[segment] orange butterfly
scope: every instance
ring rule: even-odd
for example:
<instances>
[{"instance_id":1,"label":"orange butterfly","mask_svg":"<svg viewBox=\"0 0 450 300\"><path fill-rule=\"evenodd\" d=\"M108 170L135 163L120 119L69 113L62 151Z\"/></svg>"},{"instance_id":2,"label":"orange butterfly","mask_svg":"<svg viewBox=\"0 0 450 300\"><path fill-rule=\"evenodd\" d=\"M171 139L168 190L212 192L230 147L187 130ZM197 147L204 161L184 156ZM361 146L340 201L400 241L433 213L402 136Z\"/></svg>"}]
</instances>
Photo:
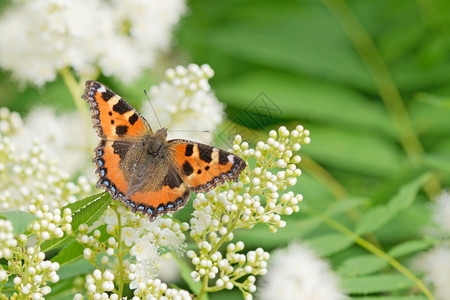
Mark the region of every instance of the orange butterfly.
<instances>
[{"instance_id":1,"label":"orange butterfly","mask_svg":"<svg viewBox=\"0 0 450 300\"><path fill-rule=\"evenodd\" d=\"M110 193L113 199L119 200L135 212L140 212L147 215L152 222L157 216L176 211L185 205L190 195L190 190L197 192L205 192L228 180L237 181L239 175L246 166L245 162L239 157L223 150L192 141L177 139L166 141L167 135L167 128L161 128L154 134L149 124L134 108L118 95L99 82L87 80L85 94L81 97L89 103L92 114L93 126L101 140L94 153L94 159L100 179L97 183L97 188L104 187Z\"/></svg>"}]
</instances>

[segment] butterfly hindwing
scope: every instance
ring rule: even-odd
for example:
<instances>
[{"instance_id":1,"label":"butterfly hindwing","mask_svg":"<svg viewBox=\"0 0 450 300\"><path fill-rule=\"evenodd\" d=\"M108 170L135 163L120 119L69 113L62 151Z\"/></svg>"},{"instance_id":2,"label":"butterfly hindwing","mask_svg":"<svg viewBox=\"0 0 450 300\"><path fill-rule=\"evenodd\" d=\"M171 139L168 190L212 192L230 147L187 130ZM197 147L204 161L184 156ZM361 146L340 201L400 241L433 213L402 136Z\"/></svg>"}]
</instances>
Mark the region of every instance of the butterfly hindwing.
<instances>
[{"instance_id":1,"label":"butterfly hindwing","mask_svg":"<svg viewBox=\"0 0 450 300\"><path fill-rule=\"evenodd\" d=\"M146 214L150 219L152 221L159 215L165 214L169 212L173 212L184 206L190 197L190 191L187 185L182 180L177 170L170 167L169 168L162 183L156 190L147 190L145 187L129 196L129 200L126 204L134 211L140 212Z\"/></svg>"},{"instance_id":2,"label":"butterfly hindwing","mask_svg":"<svg viewBox=\"0 0 450 300\"><path fill-rule=\"evenodd\" d=\"M247 164L239 157L226 151L203 144L185 140L170 140L168 142L170 155L173 157L175 166L177 166L183 180L188 186L192 190L196 192L203 192L211 190L218 185L230 180L237 181L239 175Z\"/></svg>"},{"instance_id":3,"label":"butterfly hindwing","mask_svg":"<svg viewBox=\"0 0 450 300\"><path fill-rule=\"evenodd\" d=\"M150 131L151 134L151 129L147 122L134 108L118 95L99 82L87 80L85 94L81 97L89 103L92 114L93 125L96 130L99 137L109 139L118 139L124 137L130 138L143 135Z\"/></svg>"},{"instance_id":4,"label":"butterfly hindwing","mask_svg":"<svg viewBox=\"0 0 450 300\"><path fill-rule=\"evenodd\" d=\"M94 161L97 166L97 172L100 177L97 187L106 189L114 199L121 201L133 211L145 214L153 221L157 216L171 211L175 211L185 205L190 195L190 190L181 178L177 169L167 163L166 168L160 184L152 184L155 180L148 176L139 176L136 181L131 178L140 170L131 170L129 165L122 163L126 155L133 155L127 152L140 152L136 148L137 144L126 141L108 141L102 140L96 149ZM156 169L162 169L157 167L147 166L150 171Z\"/></svg>"},{"instance_id":5,"label":"butterfly hindwing","mask_svg":"<svg viewBox=\"0 0 450 300\"><path fill-rule=\"evenodd\" d=\"M114 145L115 141L108 141L102 140L95 150L94 157L94 162L97 167L96 173L99 173L99 179L96 186L99 188L103 187L109 192L114 199L122 201L126 199L126 195L128 188L128 181L126 180L124 172L120 169L120 163L121 155L115 151Z\"/></svg>"}]
</instances>

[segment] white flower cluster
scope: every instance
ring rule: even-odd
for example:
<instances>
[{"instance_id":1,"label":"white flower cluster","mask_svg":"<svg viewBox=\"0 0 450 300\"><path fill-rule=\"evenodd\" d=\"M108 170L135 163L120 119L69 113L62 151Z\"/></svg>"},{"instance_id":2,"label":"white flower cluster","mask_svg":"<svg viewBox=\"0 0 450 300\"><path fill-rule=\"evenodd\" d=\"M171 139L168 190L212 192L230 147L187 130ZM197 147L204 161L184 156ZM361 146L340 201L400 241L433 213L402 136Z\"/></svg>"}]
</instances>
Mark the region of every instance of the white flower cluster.
<instances>
[{"instance_id":1,"label":"white flower cluster","mask_svg":"<svg viewBox=\"0 0 450 300\"><path fill-rule=\"evenodd\" d=\"M449 274L450 266L450 247L442 245L444 246L438 246L429 251L421 256L416 263L419 269L425 273L425 280L433 285L435 293L436 298L442 300L450 300L450 278Z\"/></svg>"},{"instance_id":2,"label":"white flower cluster","mask_svg":"<svg viewBox=\"0 0 450 300\"><path fill-rule=\"evenodd\" d=\"M23 82L30 82L40 86L56 78L57 72L65 68L72 68L79 76L94 77L98 71L96 67L107 76L115 75L124 81L130 81L141 73L144 69L152 66L158 51L165 50L169 45L172 27L177 23L185 10L184 0L167 0L162 2L157 0L115 0L111 1L101 0L36 0L32 1L18 1L6 11L0 20L0 67L12 71L14 77Z\"/></svg>"},{"instance_id":3,"label":"white flower cluster","mask_svg":"<svg viewBox=\"0 0 450 300\"><path fill-rule=\"evenodd\" d=\"M0 259L3 258L9 259L12 257L12 253L11 248L16 247L17 243L17 240L15 240L13 232L13 226L11 222L7 220L1 219L0 220Z\"/></svg>"},{"instance_id":4,"label":"white flower cluster","mask_svg":"<svg viewBox=\"0 0 450 300\"><path fill-rule=\"evenodd\" d=\"M126 258L123 264L123 268L120 272L130 281L130 289L135 290L142 284L146 284L150 279L154 279L158 273L159 259L161 247L175 252L180 253L185 246L185 236L183 232L187 230L189 226L187 223L179 223L171 218L159 218L153 222L150 222L147 217L134 213L117 203L117 209L108 208L101 219L90 228L86 225L80 225L77 239L85 248L83 252L84 258L100 269L109 268L113 274L118 274L119 270L115 257L119 248L119 242L122 243L121 250L121 255ZM109 236L105 242L100 241L105 239L102 235L101 230L94 229L106 223L106 231ZM97 253L101 253L100 261L101 265L98 265ZM96 293L101 293L106 290L97 290Z\"/></svg>"},{"instance_id":5,"label":"white flower cluster","mask_svg":"<svg viewBox=\"0 0 450 300\"><path fill-rule=\"evenodd\" d=\"M278 299L282 300L299 299L336 300L342 300L347 298L340 290L338 277L330 270L329 264L316 256L315 253L305 246L297 243L293 243L287 248L274 251L271 258L267 274L258 285L258 298L262 300L271 299Z\"/></svg>"},{"instance_id":6,"label":"white flower cluster","mask_svg":"<svg viewBox=\"0 0 450 300\"><path fill-rule=\"evenodd\" d=\"M72 220L71 210L69 208L65 208L63 212L57 208L50 211L49 205L45 204L45 200L43 195L38 195L36 198L31 200L28 209L29 212L37 217L37 219L31 222L27 227L28 231L34 234L39 240L44 241L54 238L60 238L64 236L64 233L71 234L72 232L71 224Z\"/></svg>"},{"instance_id":7,"label":"white flower cluster","mask_svg":"<svg viewBox=\"0 0 450 300\"><path fill-rule=\"evenodd\" d=\"M88 294L89 299L106 299L117 300L119 297L115 294L109 295L105 292L110 292L114 290L114 283L113 281L115 277L111 271L107 270L103 272L97 269L91 274L87 275L86 280L86 287Z\"/></svg>"},{"instance_id":8,"label":"white flower cluster","mask_svg":"<svg viewBox=\"0 0 450 300\"><path fill-rule=\"evenodd\" d=\"M80 177L77 183L69 182L69 175L58 169L56 165L48 156L44 148L39 142L35 141L33 145L27 152L17 148L9 137L0 135L0 179L0 210L9 210L13 209L26 210L31 200L39 195L44 195L45 202L51 209L61 207L65 204L76 201L79 196L93 190L91 183L90 185L84 177Z\"/></svg>"},{"instance_id":9,"label":"white flower cluster","mask_svg":"<svg viewBox=\"0 0 450 300\"><path fill-rule=\"evenodd\" d=\"M223 259L221 252L217 251L209 256L202 252L200 257L192 250L187 251L187 255L191 260L197 271L191 272L191 276L195 281L199 281L201 277L207 276L210 279L215 280L215 286L218 288L224 288L231 290L236 286L242 291L245 298L252 299L251 293L256 292L256 287L255 283L256 279L255 275L265 275L267 272L267 261L270 255L261 248L258 248L254 251L250 251L245 255L238 252L243 250L245 245L241 240L235 244L233 243L228 244L227 249L226 257ZM206 242L201 245L205 248L209 248L211 246ZM247 277L242 283L237 280L243 277Z\"/></svg>"},{"instance_id":10,"label":"white flower cluster","mask_svg":"<svg viewBox=\"0 0 450 300\"><path fill-rule=\"evenodd\" d=\"M199 66L195 64L190 64L187 68L180 66L166 70L166 76L169 82L162 82L160 85L151 87L149 94L153 106L162 126L169 128L169 137L194 140L199 142L208 143L212 140L212 131L224 120L224 105L218 101L212 91L208 81L214 74L213 70L207 65ZM145 103L143 107L143 114L146 116L153 116L153 112L149 103ZM193 131L193 133L185 132L171 132L171 130L184 130ZM195 131L211 131L201 133ZM156 119L148 117L149 120Z\"/></svg>"},{"instance_id":11,"label":"white flower cluster","mask_svg":"<svg viewBox=\"0 0 450 300\"><path fill-rule=\"evenodd\" d=\"M420 255L415 262L417 268L424 273L425 281L431 283L434 288L435 295L437 299L450 300L450 278L449 274L450 266L450 245L449 241L450 235L450 192L444 191L437 199L433 209L433 218L438 228L437 237L440 242L432 249L426 253Z\"/></svg>"},{"instance_id":12,"label":"white flower cluster","mask_svg":"<svg viewBox=\"0 0 450 300\"><path fill-rule=\"evenodd\" d=\"M444 191L438 198L435 205L434 210L434 220L441 231L445 234L450 237L450 192L448 191Z\"/></svg>"},{"instance_id":13,"label":"white flower cluster","mask_svg":"<svg viewBox=\"0 0 450 300\"><path fill-rule=\"evenodd\" d=\"M43 196L39 196L29 208L29 211L35 215L36 219L27 226L27 232L33 235L33 240L36 239L35 244L31 247L28 237L24 234L19 234L16 239L12 233L13 227L10 221L0 220L0 257L6 259L8 264L8 270L0 269L0 281L4 283L10 276L14 276L13 281L15 291L11 299L41 299L46 295L50 293L51 289L48 283L55 283L59 281L59 277L56 272L59 268L59 264L45 259L45 253L40 250L42 243L52 238L60 238L64 236L64 233L70 234L72 217L70 209L67 209L62 212L58 209L50 211L48 205L43 204Z\"/></svg>"},{"instance_id":14,"label":"white flower cluster","mask_svg":"<svg viewBox=\"0 0 450 300\"><path fill-rule=\"evenodd\" d=\"M94 130L87 131L83 126L78 113L74 112L56 113L55 109L51 107L38 107L33 108L24 119L23 125L19 132L10 136L12 140L16 145L20 145L21 149L30 149L36 141L45 146L45 151L50 158L64 171L70 174L74 174L81 171L85 174L93 174L92 149L99 142Z\"/></svg>"},{"instance_id":15,"label":"white flower cluster","mask_svg":"<svg viewBox=\"0 0 450 300\"><path fill-rule=\"evenodd\" d=\"M10 112L9 108L4 107L0 107L0 135L8 135L8 136L18 132L19 131L23 128L23 124L22 119L20 116L17 112Z\"/></svg>"},{"instance_id":16,"label":"white flower cluster","mask_svg":"<svg viewBox=\"0 0 450 300\"><path fill-rule=\"evenodd\" d=\"M189 292L185 290L178 290L174 288L168 288L167 284L163 283L158 279L149 279L144 283L140 283L134 291L134 296L131 300L148 299L183 300L191 300L192 298Z\"/></svg>"},{"instance_id":17,"label":"white flower cluster","mask_svg":"<svg viewBox=\"0 0 450 300\"><path fill-rule=\"evenodd\" d=\"M248 143L242 141L241 136L236 136L233 147L233 151L247 162L251 159L255 160L255 166L253 170L246 169L241 173L239 182L226 184L206 194L198 194L193 203L195 209L191 222L191 236L198 245L199 254L191 250L188 255L196 269L190 274L196 281L204 277L215 280L214 288L226 288L238 285L246 298L250 299L255 289L254 280L241 282L243 276L263 275L266 271L266 265L269 255L261 249L245 254L236 253L244 248L244 243L229 244L227 248L227 254L224 260L218 250L222 244L233 240L233 230L240 228L251 228L258 223L267 224L272 233L287 224L281 219L281 215L289 215L299 210L299 202L303 199L301 194L296 195L287 189L296 184L297 177L302 174L297 165L300 161L300 156L293 154L301 149L301 145L310 143L309 131L300 126L290 132L283 126L277 131L271 131L267 142L258 142L255 150L249 147Z\"/></svg>"}]
</instances>

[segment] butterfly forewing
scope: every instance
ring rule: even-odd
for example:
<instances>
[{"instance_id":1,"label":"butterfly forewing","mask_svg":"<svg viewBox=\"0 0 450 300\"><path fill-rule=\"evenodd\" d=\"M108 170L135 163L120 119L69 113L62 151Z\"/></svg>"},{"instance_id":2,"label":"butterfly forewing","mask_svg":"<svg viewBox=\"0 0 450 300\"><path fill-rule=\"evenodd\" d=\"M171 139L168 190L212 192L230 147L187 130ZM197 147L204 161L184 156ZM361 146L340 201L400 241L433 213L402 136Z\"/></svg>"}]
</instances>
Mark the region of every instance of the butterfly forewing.
<instances>
[{"instance_id":1,"label":"butterfly forewing","mask_svg":"<svg viewBox=\"0 0 450 300\"><path fill-rule=\"evenodd\" d=\"M87 80L85 94L81 97L89 103L92 114L93 125L97 132L99 137L109 139L117 139L125 137L132 138L130 137L141 136L147 133L151 133L151 129L147 122L134 108L118 95L99 82Z\"/></svg>"},{"instance_id":2,"label":"butterfly forewing","mask_svg":"<svg viewBox=\"0 0 450 300\"><path fill-rule=\"evenodd\" d=\"M168 140L169 150L172 155L175 164L178 168L183 180L193 191L202 192L210 190L220 184L230 180L237 181L239 175L247 164L239 157L226 151L203 144L185 140Z\"/></svg>"}]
</instances>

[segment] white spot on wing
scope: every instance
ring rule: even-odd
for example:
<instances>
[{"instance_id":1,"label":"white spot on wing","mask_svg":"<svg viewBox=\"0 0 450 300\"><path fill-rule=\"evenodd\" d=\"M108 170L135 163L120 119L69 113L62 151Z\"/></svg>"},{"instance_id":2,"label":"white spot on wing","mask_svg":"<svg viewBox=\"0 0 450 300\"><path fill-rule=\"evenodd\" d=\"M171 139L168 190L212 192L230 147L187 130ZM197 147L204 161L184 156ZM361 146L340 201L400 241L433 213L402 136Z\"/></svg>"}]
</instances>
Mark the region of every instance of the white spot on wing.
<instances>
[{"instance_id":1,"label":"white spot on wing","mask_svg":"<svg viewBox=\"0 0 450 300\"><path fill-rule=\"evenodd\" d=\"M106 91L106 90L105 86L101 85L100 88L97 89L98 92L102 93Z\"/></svg>"},{"instance_id":2,"label":"white spot on wing","mask_svg":"<svg viewBox=\"0 0 450 300\"><path fill-rule=\"evenodd\" d=\"M228 158L229 162L234 163L234 157L231 153L229 156L228 154Z\"/></svg>"}]
</instances>

